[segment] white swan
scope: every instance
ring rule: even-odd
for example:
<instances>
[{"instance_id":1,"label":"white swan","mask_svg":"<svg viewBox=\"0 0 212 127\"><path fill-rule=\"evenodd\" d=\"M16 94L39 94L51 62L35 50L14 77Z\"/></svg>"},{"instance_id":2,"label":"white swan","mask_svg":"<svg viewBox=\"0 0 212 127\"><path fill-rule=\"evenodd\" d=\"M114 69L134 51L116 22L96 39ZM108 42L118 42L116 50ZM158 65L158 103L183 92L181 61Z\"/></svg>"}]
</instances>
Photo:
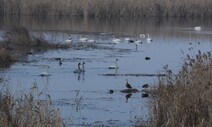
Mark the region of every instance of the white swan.
<instances>
[{"instance_id":1,"label":"white swan","mask_svg":"<svg viewBox=\"0 0 212 127\"><path fill-rule=\"evenodd\" d=\"M144 34L140 34L139 37L141 38L145 38L147 36Z\"/></svg>"},{"instance_id":2,"label":"white swan","mask_svg":"<svg viewBox=\"0 0 212 127\"><path fill-rule=\"evenodd\" d=\"M115 66L113 65L109 66L108 69L118 69L119 67L117 65L117 61L120 61L116 58L117 59L113 62L115 62Z\"/></svg>"},{"instance_id":3,"label":"white swan","mask_svg":"<svg viewBox=\"0 0 212 127\"><path fill-rule=\"evenodd\" d=\"M73 42L72 37L68 37L65 41L65 44L71 44Z\"/></svg>"},{"instance_id":4,"label":"white swan","mask_svg":"<svg viewBox=\"0 0 212 127\"><path fill-rule=\"evenodd\" d=\"M74 73L81 73L82 71L80 67L81 63L78 63L78 67L75 71L74 69Z\"/></svg>"},{"instance_id":5,"label":"white swan","mask_svg":"<svg viewBox=\"0 0 212 127\"><path fill-rule=\"evenodd\" d=\"M82 67L81 71L84 72L85 72L85 65L84 67L85 63L84 61L81 65L82 65Z\"/></svg>"},{"instance_id":6,"label":"white swan","mask_svg":"<svg viewBox=\"0 0 212 127\"><path fill-rule=\"evenodd\" d=\"M121 39L115 38L115 36L113 36L113 38L112 42L115 44L121 43Z\"/></svg>"},{"instance_id":7,"label":"white swan","mask_svg":"<svg viewBox=\"0 0 212 127\"><path fill-rule=\"evenodd\" d=\"M80 36L79 42L83 42L83 43L88 41L88 38L82 37Z\"/></svg>"},{"instance_id":8,"label":"white swan","mask_svg":"<svg viewBox=\"0 0 212 127\"><path fill-rule=\"evenodd\" d=\"M133 43L134 41L134 40L128 37L124 38L124 41L129 43Z\"/></svg>"},{"instance_id":9,"label":"white swan","mask_svg":"<svg viewBox=\"0 0 212 127\"><path fill-rule=\"evenodd\" d=\"M152 37L151 39L148 33L147 35L147 42L149 42L149 43L153 41Z\"/></svg>"},{"instance_id":10,"label":"white swan","mask_svg":"<svg viewBox=\"0 0 212 127\"><path fill-rule=\"evenodd\" d=\"M45 70L39 75L42 76L50 76L50 73L49 75L48 70L49 66L48 65L44 66L45 68Z\"/></svg>"},{"instance_id":11,"label":"white swan","mask_svg":"<svg viewBox=\"0 0 212 127\"><path fill-rule=\"evenodd\" d=\"M91 43L95 43L96 41L92 39L88 39L87 42Z\"/></svg>"},{"instance_id":12,"label":"white swan","mask_svg":"<svg viewBox=\"0 0 212 127\"><path fill-rule=\"evenodd\" d=\"M201 27L199 26L197 26L195 27L194 28L195 31L200 31L201 29Z\"/></svg>"},{"instance_id":13,"label":"white swan","mask_svg":"<svg viewBox=\"0 0 212 127\"><path fill-rule=\"evenodd\" d=\"M142 42L141 40L137 40L136 39L135 44L139 45L143 43Z\"/></svg>"}]
</instances>

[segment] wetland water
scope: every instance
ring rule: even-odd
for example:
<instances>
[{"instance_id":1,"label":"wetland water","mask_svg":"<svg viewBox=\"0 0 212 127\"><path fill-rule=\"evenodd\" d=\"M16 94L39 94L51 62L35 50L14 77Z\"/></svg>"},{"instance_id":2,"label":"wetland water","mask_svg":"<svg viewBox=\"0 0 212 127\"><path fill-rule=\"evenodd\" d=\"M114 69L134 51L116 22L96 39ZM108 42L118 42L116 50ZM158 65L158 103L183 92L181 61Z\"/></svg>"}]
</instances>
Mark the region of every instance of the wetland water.
<instances>
[{"instance_id":1,"label":"wetland water","mask_svg":"<svg viewBox=\"0 0 212 127\"><path fill-rule=\"evenodd\" d=\"M40 90L46 89L53 100L54 105L60 109L62 116L68 125L73 126L93 126L98 125L121 126L131 126L135 125L135 119L140 118L144 120L148 120L149 116L148 98L142 98L140 93L133 93L130 98L126 99L127 94L121 93L120 90L125 89L126 78L132 86L140 90L142 89L142 84L148 83L152 86L157 85L157 77L137 76L103 76L103 74L154 74L163 73L163 66L167 64L171 68L175 74L179 70L183 61L187 54L194 55L200 50L203 52L211 51L212 43L212 23L210 19L206 20L182 19L157 19L153 18L139 19L121 19L117 20L69 18L62 18L58 19L50 18L41 18L23 17L19 18L15 17L0 18L0 40L5 31L12 25L21 25L27 28L32 34L41 35L47 40L53 43L63 43L67 37L72 36L74 43L78 43L80 36L90 38L95 40L97 46L105 46L108 48L85 48L62 50L53 50L40 54L34 54L30 55L22 62L17 63L13 65L8 69L1 71L1 75L5 77L14 90L19 89L27 90L36 82ZM154 42L147 43L146 38L142 40L142 44L137 46L133 43L122 42L118 44L112 44L113 35L122 40L127 37L138 39L138 35L149 33ZM77 67L78 62L85 62L85 72L80 74L72 73ZM43 65L48 65L51 76L47 77L42 77L38 76L43 70ZM117 71L108 69L109 65L114 65L114 59L119 58ZM64 59L61 65L54 59L60 57ZM201 31L195 31L194 26L201 26ZM115 91L112 95L107 93L111 88ZM145 60L146 56L150 57L150 60Z\"/></svg>"}]
</instances>

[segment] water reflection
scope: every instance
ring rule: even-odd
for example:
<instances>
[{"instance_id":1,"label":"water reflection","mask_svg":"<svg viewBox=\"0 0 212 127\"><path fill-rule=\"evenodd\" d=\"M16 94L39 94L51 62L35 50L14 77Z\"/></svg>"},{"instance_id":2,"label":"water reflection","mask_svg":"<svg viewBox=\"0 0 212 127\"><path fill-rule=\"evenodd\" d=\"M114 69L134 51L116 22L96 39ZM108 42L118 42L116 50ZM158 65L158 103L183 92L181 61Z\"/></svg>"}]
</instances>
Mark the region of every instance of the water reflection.
<instances>
[{"instance_id":1,"label":"water reflection","mask_svg":"<svg viewBox=\"0 0 212 127\"><path fill-rule=\"evenodd\" d=\"M128 99L133 95L130 93L125 96L126 100L126 103L128 103Z\"/></svg>"},{"instance_id":2,"label":"water reflection","mask_svg":"<svg viewBox=\"0 0 212 127\"><path fill-rule=\"evenodd\" d=\"M188 37L185 32L179 31L179 32L172 30L176 28L176 29L181 28L187 31L193 31L192 35L193 34L197 35L198 31L194 31L194 26L203 26L202 28L206 33L212 24L211 19L199 19L177 18L141 18L127 19L123 18L117 19L106 19L84 18L66 18L68 17L60 18L48 17L44 18L25 16L21 17L17 17L13 16L14 17L1 17L0 22L0 29L7 29L14 25L21 25L33 31L52 31L54 35L52 35L52 40L56 39L57 33L64 32L68 34L73 33L93 33L91 34L99 33L103 33L119 35L123 36L124 35L132 36L149 33L152 37L156 37L160 35L167 37L177 37L181 36ZM60 36L63 38L70 36L64 34ZM170 27L172 27L171 31L170 32ZM178 32L175 35L174 32Z\"/></svg>"},{"instance_id":3,"label":"water reflection","mask_svg":"<svg viewBox=\"0 0 212 127\"><path fill-rule=\"evenodd\" d=\"M80 81L85 81L85 72L81 72L83 73L77 73L77 80Z\"/></svg>"}]
</instances>

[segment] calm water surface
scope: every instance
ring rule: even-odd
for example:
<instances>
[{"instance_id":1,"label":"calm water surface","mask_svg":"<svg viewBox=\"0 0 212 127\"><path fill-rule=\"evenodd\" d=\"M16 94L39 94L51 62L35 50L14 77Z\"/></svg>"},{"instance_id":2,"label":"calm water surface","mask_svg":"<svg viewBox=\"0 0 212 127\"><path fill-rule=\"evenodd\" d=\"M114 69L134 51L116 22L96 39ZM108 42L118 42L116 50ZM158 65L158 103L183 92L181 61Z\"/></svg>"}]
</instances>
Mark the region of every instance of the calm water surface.
<instances>
[{"instance_id":1,"label":"calm water surface","mask_svg":"<svg viewBox=\"0 0 212 127\"><path fill-rule=\"evenodd\" d=\"M106 46L110 48L102 49L56 50L50 51L40 54L29 55L26 61L14 64L11 68L2 71L1 75L5 77L12 86L13 89L26 90L30 88L36 82L40 90L46 89L50 95L56 107L60 109L62 116L69 126L91 126L98 125L121 126L131 126L135 125L135 119L140 118L147 121L149 117L149 102L148 98L141 98L141 93L135 93L127 100L124 93L121 93L120 90L124 89L126 79L128 79L130 84L135 88L141 90L142 84L148 83L153 86L157 84L157 77L144 77L122 76L104 76L101 74L154 74L163 73L163 66L167 64L171 68L175 74L180 68L186 54L195 55L199 49L204 52L211 51L212 41L212 23L210 19L206 20L182 19L156 19L152 18L144 19L121 19L117 20L69 18L53 19L55 18L41 18L23 17L19 18L15 17L6 17L0 19L0 40L2 37L3 33L13 25L22 25L29 29L32 34L43 37L47 40L53 43L63 43L68 36L72 36L74 43L78 43L79 36L95 39L98 46ZM126 42L114 45L111 44L113 36L123 40L127 36L138 40L138 35L142 33L144 34L149 33L153 39L153 43L147 43L146 39L142 40L143 44L137 46ZM85 67L87 71L83 74L74 74L73 72L77 67L77 62L86 62ZM37 76L43 71L43 65L50 65L49 72L52 76L46 77ZM114 59L119 58L118 64L119 68L117 71L108 69L109 65L114 65ZM64 60L60 67L57 61L53 59L61 56ZM203 30L199 31L193 30L195 26L201 26ZM108 94L109 89L115 90L114 94ZM152 59L148 61L144 59L147 56Z\"/></svg>"}]
</instances>

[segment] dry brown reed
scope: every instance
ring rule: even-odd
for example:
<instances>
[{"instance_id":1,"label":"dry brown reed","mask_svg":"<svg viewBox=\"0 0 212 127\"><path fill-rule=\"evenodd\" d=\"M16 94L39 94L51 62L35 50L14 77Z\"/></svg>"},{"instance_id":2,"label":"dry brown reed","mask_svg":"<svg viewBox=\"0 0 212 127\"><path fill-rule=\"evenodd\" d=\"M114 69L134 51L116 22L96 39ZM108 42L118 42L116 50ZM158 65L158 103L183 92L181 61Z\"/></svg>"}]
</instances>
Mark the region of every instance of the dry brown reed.
<instances>
[{"instance_id":1,"label":"dry brown reed","mask_svg":"<svg viewBox=\"0 0 212 127\"><path fill-rule=\"evenodd\" d=\"M0 0L0 14L9 15L7 14L18 15L29 15L44 16L48 15L61 16L80 16L101 17L131 17L154 16L183 16L187 17L204 16L211 16L212 12L212 0L14 0Z\"/></svg>"},{"instance_id":2,"label":"dry brown reed","mask_svg":"<svg viewBox=\"0 0 212 127\"><path fill-rule=\"evenodd\" d=\"M51 101L51 99L49 95L43 92L39 92L36 84L35 83L31 89L27 92L26 93L22 93L21 96L17 96L13 95L11 91L8 87L7 85L1 86L0 99L0 126L3 127L55 127L59 127L63 126L63 121L62 121L60 113L58 109L54 107ZM45 100L41 100L42 96L47 96Z\"/></svg>"},{"instance_id":3,"label":"dry brown reed","mask_svg":"<svg viewBox=\"0 0 212 127\"><path fill-rule=\"evenodd\" d=\"M212 59L210 51L206 53L202 53L199 50L199 53L194 57L187 55L185 62L182 67L182 68L177 75L173 75L171 71L166 68L167 73L167 77L161 77L159 80L158 94L152 103L154 108L153 109L153 116L154 126L161 127L161 126L166 127L182 126L189 127L208 127L212 126L212 77L211 79L212 73Z\"/></svg>"}]
</instances>

